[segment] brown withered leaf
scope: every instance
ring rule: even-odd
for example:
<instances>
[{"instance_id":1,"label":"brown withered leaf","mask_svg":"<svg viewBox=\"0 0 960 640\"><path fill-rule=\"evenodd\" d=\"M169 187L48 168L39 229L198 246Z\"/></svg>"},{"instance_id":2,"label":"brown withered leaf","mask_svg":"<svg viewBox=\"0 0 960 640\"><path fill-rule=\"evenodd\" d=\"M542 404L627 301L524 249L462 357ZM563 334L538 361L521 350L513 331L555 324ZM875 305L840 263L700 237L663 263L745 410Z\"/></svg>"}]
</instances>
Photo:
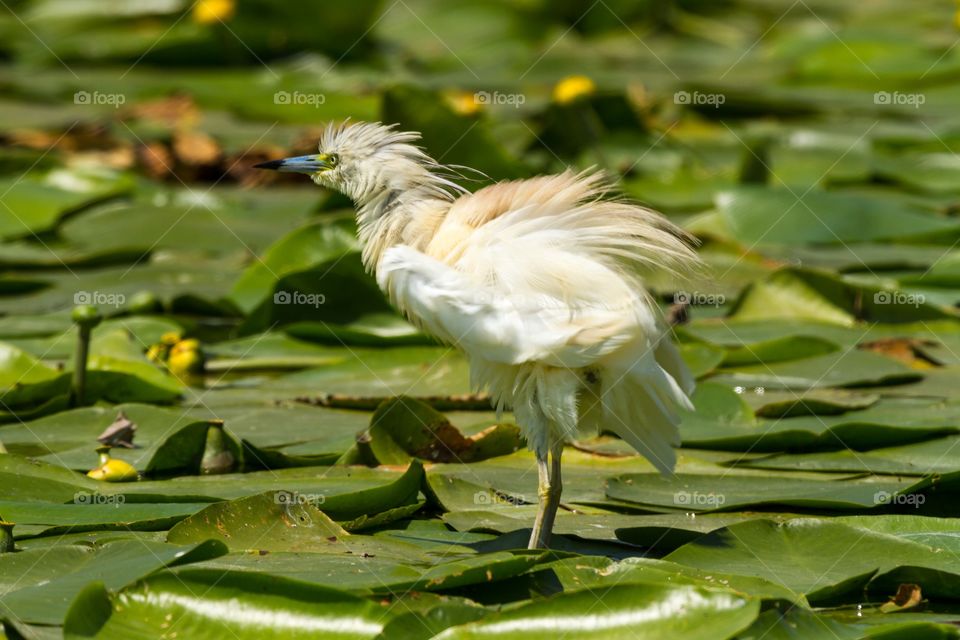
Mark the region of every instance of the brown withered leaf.
<instances>
[{"instance_id":1,"label":"brown withered leaf","mask_svg":"<svg viewBox=\"0 0 960 640\"><path fill-rule=\"evenodd\" d=\"M172 149L174 156L179 163L195 166L208 166L217 164L221 158L222 152L218 143L210 135L197 131L176 131L172 139Z\"/></svg>"},{"instance_id":2,"label":"brown withered leaf","mask_svg":"<svg viewBox=\"0 0 960 640\"><path fill-rule=\"evenodd\" d=\"M139 119L156 121L172 128L193 125L199 120L199 109L191 96L184 94L175 94L164 98L150 101L138 102L123 110L124 119Z\"/></svg>"},{"instance_id":3,"label":"brown withered leaf","mask_svg":"<svg viewBox=\"0 0 960 640\"><path fill-rule=\"evenodd\" d=\"M941 366L938 362L931 359L923 350L923 346L932 346L930 342L921 339L892 337L860 343L858 348L880 354L900 361L914 368L924 369Z\"/></svg>"},{"instance_id":4,"label":"brown withered leaf","mask_svg":"<svg viewBox=\"0 0 960 640\"><path fill-rule=\"evenodd\" d=\"M160 179L165 178L172 174L172 169L174 162L172 155L167 147L161 143L157 142L152 142L139 146L136 151L137 163L148 176Z\"/></svg>"},{"instance_id":5,"label":"brown withered leaf","mask_svg":"<svg viewBox=\"0 0 960 640\"><path fill-rule=\"evenodd\" d=\"M917 607L922 601L922 595L920 586L912 583L900 584L896 593L889 601L880 606L880 610L885 613L900 611Z\"/></svg>"},{"instance_id":6,"label":"brown withered leaf","mask_svg":"<svg viewBox=\"0 0 960 640\"><path fill-rule=\"evenodd\" d=\"M137 425L126 416L124 412L120 411L113 423L104 430L96 440L102 444L114 447L134 448L133 441Z\"/></svg>"}]
</instances>

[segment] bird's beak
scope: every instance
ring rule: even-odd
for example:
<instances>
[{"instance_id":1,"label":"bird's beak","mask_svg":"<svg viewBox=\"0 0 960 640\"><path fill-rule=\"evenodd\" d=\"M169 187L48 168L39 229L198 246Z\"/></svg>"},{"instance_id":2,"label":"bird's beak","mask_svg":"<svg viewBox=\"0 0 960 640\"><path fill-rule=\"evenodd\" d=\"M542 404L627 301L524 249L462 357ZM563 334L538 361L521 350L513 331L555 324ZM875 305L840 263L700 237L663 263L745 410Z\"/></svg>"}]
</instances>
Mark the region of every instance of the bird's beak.
<instances>
[{"instance_id":1,"label":"bird's beak","mask_svg":"<svg viewBox=\"0 0 960 640\"><path fill-rule=\"evenodd\" d=\"M305 155L264 162L254 165L254 168L267 169L283 172L295 172L299 173L312 174L331 168L327 161L326 155Z\"/></svg>"}]
</instances>

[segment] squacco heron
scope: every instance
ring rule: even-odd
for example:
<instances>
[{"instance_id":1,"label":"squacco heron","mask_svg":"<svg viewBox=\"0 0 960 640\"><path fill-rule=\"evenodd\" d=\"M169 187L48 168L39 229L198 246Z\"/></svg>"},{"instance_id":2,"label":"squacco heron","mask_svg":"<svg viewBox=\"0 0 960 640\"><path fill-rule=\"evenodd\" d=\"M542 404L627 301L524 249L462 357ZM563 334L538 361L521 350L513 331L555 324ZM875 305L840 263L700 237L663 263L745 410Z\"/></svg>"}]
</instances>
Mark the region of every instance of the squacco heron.
<instances>
[{"instance_id":1,"label":"squacco heron","mask_svg":"<svg viewBox=\"0 0 960 640\"><path fill-rule=\"evenodd\" d=\"M644 284L645 275L660 269L678 273L697 263L691 237L656 212L607 195L610 190L602 175L588 170L496 183L471 193L451 180L457 173L434 160L415 144L420 135L377 123L328 125L319 144L319 153L261 163L258 168L305 173L318 185L341 191L355 202L363 262L391 301L416 327L463 351L469 360L472 385L489 391L497 411L512 410L538 465L539 502L529 547L547 547L561 498L561 456L565 442L602 429L619 435L660 470L669 474L675 465L680 407L689 409L694 382Z\"/></svg>"}]
</instances>

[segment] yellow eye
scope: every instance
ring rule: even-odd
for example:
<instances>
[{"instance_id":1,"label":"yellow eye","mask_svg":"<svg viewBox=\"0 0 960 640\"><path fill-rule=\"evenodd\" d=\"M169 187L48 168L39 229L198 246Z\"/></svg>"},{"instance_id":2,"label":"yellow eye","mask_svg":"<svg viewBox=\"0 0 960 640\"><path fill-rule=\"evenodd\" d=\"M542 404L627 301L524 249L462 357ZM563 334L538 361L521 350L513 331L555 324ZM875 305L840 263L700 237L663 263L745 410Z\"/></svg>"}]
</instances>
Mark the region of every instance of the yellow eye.
<instances>
[{"instance_id":1,"label":"yellow eye","mask_svg":"<svg viewBox=\"0 0 960 640\"><path fill-rule=\"evenodd\" d=\"M337 166L339 162L339 158L338 154L329 154L326 159L326 163L332 168Z\"/></svg>"}]
</instances>

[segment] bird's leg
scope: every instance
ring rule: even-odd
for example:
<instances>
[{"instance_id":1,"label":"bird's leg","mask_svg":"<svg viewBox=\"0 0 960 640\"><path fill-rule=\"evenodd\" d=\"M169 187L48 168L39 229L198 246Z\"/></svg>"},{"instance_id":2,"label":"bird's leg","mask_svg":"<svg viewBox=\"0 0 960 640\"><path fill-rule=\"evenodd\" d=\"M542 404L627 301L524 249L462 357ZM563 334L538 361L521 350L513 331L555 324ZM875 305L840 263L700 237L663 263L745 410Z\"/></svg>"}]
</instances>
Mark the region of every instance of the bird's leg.
<instances>
[{"instance_id":1,"label":"bird's leg","mask_svg":"<svg viewBox=\"0 0 960 640\"><path fill-rule=\"evenodd\" d=\"M538 496L538 509L528 548L532 549L541 548L548 548L556 515L559 506L562 489L561 473L560 468L561 464L562 444L553 447L549 461L546 452L541 456L538 452L537 459L539 479Z\"/></svg>"},{"instance_id":2,"label":"bird's leg","mask_svg":"<svg viewBox=\"0 0 960 640\"><path fill-rule=\"evenodd\" d=\"M547 499L550 489L550 479L548 454L545 450L541 453L538 449L536 455L538 471L538 505L537 512L528 546L528 548L533 549L540 548L543 543L543 527L544 523Z\"/></svg>"}]
</instances>

